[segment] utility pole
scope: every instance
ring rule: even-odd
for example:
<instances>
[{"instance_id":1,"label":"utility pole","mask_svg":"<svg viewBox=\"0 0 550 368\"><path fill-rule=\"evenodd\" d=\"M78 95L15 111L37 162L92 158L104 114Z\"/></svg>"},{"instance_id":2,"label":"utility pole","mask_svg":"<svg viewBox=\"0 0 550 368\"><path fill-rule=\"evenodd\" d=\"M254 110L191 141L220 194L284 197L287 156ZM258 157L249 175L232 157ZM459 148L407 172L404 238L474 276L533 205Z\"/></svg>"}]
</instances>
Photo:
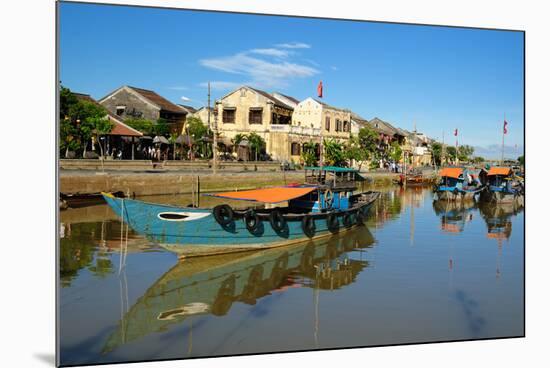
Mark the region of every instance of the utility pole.
<instances>
[{"instance_id":1,"label":"utility pole","mask_svg":"<svg viewBox=\"0 0 550 368\"><path fill-rule=\"evenodd\" d=\"M217 174L217 136L218 115L220 114L214 114L214 129L212 129L213 133L213 150L212 148L213 154L213 174ZM208 116L209 121L210 119L210 83L208 83L208 106L209 111ZM217 108L217 102L214 103L214 108L218 109Z\"/></svg>"},{"instance_id":2,"label":"utility pole","mask_svg":"<svg viewBox=\"0 0 550 368\"><path fill-rule=\"evenodd\" d=\"M502 132L502 138L501 155L501 159L500 166L503 166L504 162L504 138L505 134L504 130L504 126L503 125ZM504 122L506 122L506 118L504 113Z\"/></svg>"}]
</instances>

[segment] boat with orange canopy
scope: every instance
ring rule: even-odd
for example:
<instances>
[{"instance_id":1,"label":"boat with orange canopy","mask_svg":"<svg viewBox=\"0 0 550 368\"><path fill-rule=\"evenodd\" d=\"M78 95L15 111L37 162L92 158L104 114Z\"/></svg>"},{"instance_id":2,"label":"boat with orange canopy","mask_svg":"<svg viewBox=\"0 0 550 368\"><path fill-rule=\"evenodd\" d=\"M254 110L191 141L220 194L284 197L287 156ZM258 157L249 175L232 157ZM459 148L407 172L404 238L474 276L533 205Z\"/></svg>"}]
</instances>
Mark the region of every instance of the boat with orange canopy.
<instances>
[{"instance_id":1,"label":"boat with orange canopy","mask_svg":"<svg viewBox=\"0 0 550 368\"><path fill-rule=\"evenodd\" d=\"M523 205L525 191L523 181L521 178L515 176L513 170L509 167L491 167L487 174L487 187L481 194L480 199L485 202L508 203L517 203Z\"/></svg>"},{"instance_id":2,"label":"boat with orange canopy","mask_svg":"<svg viewBox=\"0 0 550 368\"><path fill-rule=\"evenodd\" d=\"M439 175L440 179L438 184L434 186L435 199L440 200L448 200L455 201L472 200L486 188L481 182L479 178L481 173L475 173L471 170L460 167L446 167L440 170Z\"/></svg>"},{"instance_id":3,"label":"boat with orange canopy","mask_svg":"<svg viewBox=\"0 0 550 368\"><path fill-rule=\"evenodd\" d=\"M229 204L221 204L211 208L182 207L151 203L130 199L118 198L108 193L103 193L105 200L119 217L138 233L163 246L167 249L188 256L196 256L275 247L336 234L362 224L372 203L378 198L379 192L370 191L357 193L358 183L365 180L356 169L335 167L307 167L305 171L305 183L261 189L218 193L208 195L224 199L246 201L265 206L258 208L253 206L241 210L233 209Z\"/></svg>"}]
</instances>

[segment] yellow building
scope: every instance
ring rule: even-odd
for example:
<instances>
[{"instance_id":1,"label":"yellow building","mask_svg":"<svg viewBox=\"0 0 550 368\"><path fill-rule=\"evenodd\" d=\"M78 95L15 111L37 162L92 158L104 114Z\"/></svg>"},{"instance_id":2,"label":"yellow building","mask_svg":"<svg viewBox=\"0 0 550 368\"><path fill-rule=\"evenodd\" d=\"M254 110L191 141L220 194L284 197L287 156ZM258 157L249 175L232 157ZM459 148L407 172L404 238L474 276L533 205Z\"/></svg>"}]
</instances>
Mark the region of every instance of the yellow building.
<instances>
[{"instance_id":1,"label":"yellow building","mask_svg":"<svg viewBox=\"0 0 550 368\"><path fill-rule=\"evenodd\" d=\"M216 101L217 117L217 127L223 141L228 142L238 134L246 134L255 133L262 137L266 143L265 151L273 160L286 160L290 154L289 133L293 108L281 100L266 92L247 86L243 86ZM246 159L252 159L251 155Z\"/></svg>"}]
</instances>

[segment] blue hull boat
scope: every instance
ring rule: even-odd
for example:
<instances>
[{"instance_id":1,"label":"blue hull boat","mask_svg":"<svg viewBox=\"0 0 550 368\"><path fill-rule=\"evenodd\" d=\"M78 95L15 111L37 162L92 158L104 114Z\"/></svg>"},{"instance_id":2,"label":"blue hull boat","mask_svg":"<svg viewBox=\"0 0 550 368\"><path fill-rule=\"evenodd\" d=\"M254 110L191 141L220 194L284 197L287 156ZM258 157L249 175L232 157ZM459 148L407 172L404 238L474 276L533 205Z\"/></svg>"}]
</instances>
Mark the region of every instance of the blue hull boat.
<instances>
[{"instance_id":1,"label":"blue hull boat","mask_svg":"<svg viewBox=\"0 0 550 368\"><path fill-rule=\"evenodd\" d=\"M480 194L485 188L483 184L479 181L478 176L469 171L469 170L457 167L448 167L441 170L439 174L440 178L438 184L434 186L434 199L438 200L453 201L470 201L474 200L476 195Z\"/></svg>"},{"instance_id":2,"label":"blue hull boat","mask_svg":"<svg viewBox=\"0 0 550 368\"><path fill-rule=\"evenodd\" d=\"M117 215L135 231L169 250L188 256L206 255L254 249L270 248L315 239L345 231L363 223L370 207L378 197L379 193L370 191L353 195L355 188L351 175L347 175L346 180L336 180L342 175L334 175L333 179L318 175L322 183L262 189L250 191L219 193L214 195L218 197L268 203L288 202L288 207L258 209L234 210L227 205L219 205L212 209L172 206L116 197L108 193L103 193L105 200ZM348 169L345 173L354 172Z\"/></svg>"},{"instance_id":3,"label":"blue hull boat","mask_svg":"<svg viewBox=\"0 0 550 368\"><path fill-rule=\"evenodd\" d=\"M491 167L488 173L487 184L486 189L482 192L480 197L482 201L496 203L512 203L520 205L523 205L524 201L524 193L525 191L523 181L515 177L513 171L507 167Z\"/></svg>"}]
</instances>

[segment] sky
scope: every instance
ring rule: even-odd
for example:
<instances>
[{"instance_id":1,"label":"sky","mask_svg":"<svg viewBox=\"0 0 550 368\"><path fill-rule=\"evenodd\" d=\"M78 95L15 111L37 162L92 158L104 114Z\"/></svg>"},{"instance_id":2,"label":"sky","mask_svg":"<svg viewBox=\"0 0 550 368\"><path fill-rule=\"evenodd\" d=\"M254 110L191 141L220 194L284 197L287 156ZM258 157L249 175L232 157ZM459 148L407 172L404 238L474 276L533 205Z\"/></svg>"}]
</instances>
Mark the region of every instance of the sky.
<instances>
[{"instance_id":1,"label":"sky","mask_svg":"<svg viewBox=\"0 0 550 368\"><path fill-rule=\"evenodd\" d=\"M75 92L86 93L98 100L122 85L128 85L153 90L173 102L199 107L207 104L207 83L211 82L212 100L220 98L239 86L246 85L272 92L280 92L300 100L315 96L319 81L323 81L323 101L331 105L350 109L368 120L377 117L410 132L414 129L440 141L445 137L445 144L455 144L454 130L458 128L458 143L474 146L476 155L492 158L500 158L504 118L508 122L505 140L505 157L515 157L523 153L524 127L524 38L522 32L287 17L87 4L61 3L59 23L59 55L61 84Z\"/></svg>"}]
</instances>

